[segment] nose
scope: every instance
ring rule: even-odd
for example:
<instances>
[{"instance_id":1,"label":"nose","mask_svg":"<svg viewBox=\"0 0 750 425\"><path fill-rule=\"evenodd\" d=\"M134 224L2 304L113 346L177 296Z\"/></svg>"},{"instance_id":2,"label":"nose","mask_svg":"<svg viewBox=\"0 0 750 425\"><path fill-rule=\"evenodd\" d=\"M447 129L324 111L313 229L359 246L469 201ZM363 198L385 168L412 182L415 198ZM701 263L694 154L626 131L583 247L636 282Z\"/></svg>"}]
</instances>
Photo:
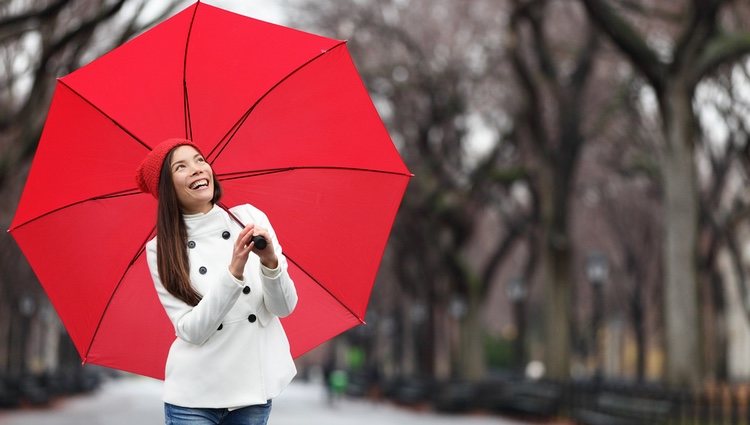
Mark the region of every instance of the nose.
<instances>
[{"instance_id":1,"label":"nose","mask_svg":"<svg viewBox=\"0 0 750 425\"><path fill-rule=\"evenodd\" d=\"M193 163L191 163L189 167L190 167L191 175L196 175L202 172L202 168L197 164Z\"/></svg>"}]
</instances>

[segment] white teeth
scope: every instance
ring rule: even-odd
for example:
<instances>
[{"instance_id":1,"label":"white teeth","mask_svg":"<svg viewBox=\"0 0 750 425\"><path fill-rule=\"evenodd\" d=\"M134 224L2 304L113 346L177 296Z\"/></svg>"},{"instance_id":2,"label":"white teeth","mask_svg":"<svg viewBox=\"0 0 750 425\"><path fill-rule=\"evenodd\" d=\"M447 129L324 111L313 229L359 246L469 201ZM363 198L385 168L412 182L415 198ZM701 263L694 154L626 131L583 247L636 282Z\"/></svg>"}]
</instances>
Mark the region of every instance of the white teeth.
<instances>
[{"instance_id":1,"label":"white teeth","mask_svg":"<svg viewBox=\"0 0 750 425\"><path fill-rule=\"evenodd\" d=\"M196 189L199 187L204 186L208 186L208 182L206 179L202 179L194 182L189 186L191 190L192 189Z\"/></svg>"}]
</instances>

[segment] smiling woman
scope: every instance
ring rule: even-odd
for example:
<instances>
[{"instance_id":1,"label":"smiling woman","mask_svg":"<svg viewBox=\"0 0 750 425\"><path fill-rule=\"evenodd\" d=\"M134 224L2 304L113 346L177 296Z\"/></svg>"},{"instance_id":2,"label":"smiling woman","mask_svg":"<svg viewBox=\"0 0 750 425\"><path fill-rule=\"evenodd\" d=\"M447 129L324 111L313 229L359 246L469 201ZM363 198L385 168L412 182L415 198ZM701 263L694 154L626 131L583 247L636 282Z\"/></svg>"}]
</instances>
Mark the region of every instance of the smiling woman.
<instances>
[{"instance_id":1,"label":"smiling woman","mask_svg":"<svg viewBox=\"0 0 750 425\"><path fill-rule=\"evenodd\" d=\"M193 146L183 145L174 149L170 156L169 167L177 198L185 213L207 213L213 207L214 187L214 181L212 169L201 154Z\"/></svg>"},{"instance_id":2,"label":"smiling woman","mask_svg":"<svg viewBox=\"0 0 750 425\"><path fill-rule=\"evenodd\" d=\"M246 203L227 211L217 205L221 195L221 187L210 165L194 143L186 139L168 139L155 147L142 162L136 171L136 179L142 191L153 194L158 200L157 236L146 244L147 263L159 298L178 335L170 349L166 365L164 399L167 424L265 424L270 414L271 400L285 388L296 373L285 332L279 320L293 312L297 302L296 289L287 271L287 263L266 214ZM269 243L264 249L256 246L253 239L260 235ZM248 225L243 228L230 218L230 214L238 215Z\"/></svg>"}]
</instances>

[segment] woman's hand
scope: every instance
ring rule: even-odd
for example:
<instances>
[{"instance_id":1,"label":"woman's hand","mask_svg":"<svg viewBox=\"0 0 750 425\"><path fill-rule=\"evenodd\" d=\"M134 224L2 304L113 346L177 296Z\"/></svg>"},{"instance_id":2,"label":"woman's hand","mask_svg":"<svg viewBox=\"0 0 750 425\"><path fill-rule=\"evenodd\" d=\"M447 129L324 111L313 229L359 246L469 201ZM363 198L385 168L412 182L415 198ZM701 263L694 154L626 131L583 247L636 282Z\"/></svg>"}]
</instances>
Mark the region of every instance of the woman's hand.
<instances>
[{"instance_id":1,"label":"woman's hand","mask_svg":"<svg viewBox=\"0 0 750 425\"><path fill-rule=\"evenodd\" d=\"M252 224L248 224L240 233L234 245L232 259L229 266L230 273L238 280L243 280L243 274L246 263L249 257L249 253L252 252L259 256L262 264L267 268L274 269L278 266L278 259L275 253L272 241L270 235L267 230L259 226ZM252 241L253 236L263 236L269 244L262 250L257 249Z\"/></svg>"},{"instance_id":2,"label":"woman's hand","mask_svg":"<svg viewBox=\"0 0 750 425\"><path fill-rule=\"evenodd\" d=\"M275 269L278 265L278 259L274 249L271 237L267 229L259 226L255 226L251 238L254 236L262 236L267 242L266 247L261 250L253 247L252 251L259 256L261 263L266 267L270 269Z\"/></svg>"}]
</instances>

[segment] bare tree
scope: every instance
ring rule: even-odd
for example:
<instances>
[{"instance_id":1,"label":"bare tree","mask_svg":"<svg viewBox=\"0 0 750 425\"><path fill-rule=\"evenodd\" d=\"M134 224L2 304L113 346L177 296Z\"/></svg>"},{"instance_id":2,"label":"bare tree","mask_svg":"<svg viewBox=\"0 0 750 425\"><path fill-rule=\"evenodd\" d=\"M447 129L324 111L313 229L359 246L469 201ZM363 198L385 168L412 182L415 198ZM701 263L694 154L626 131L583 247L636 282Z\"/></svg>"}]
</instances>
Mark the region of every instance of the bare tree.
<instances>
[{"instance_id":1,"label":"bare tree","mask_svg":"<svg viewBox=\"0 0 750 425\"><path fill-rule=\"evenodd\" d=\"M704 80L697 88L695 104L701 127L697 155L702 171L699 175L700 215L699 273L702 293L706 302L703 309L705 339L712 342L703 346L708 376L719 379L729 379L728 346L729 342L725 294L730 283L725 281L726 270L722 270L720 259L721 251L727 252L731 267L730 273L735 274L746 320L750 317L746 271L743 262L741 227L750 224L750 201L742 189L748 184L748 140L750 128L747 116L750 100L743 93L742 87L750 82L747 63L739 63L722 66L715 75Z\"/></svg>"},{"instance_id":2,"label":"bare tree","mask_svg":"<svg viewBox=\"0 0 750 425\"><path fill-rule=\"evenodd\" d=\"M511 45L509 49L515 76L521 95L517 135L523 153L522 160L530 175L530 186L538 203L539 213L535 242L539 246L544 294L546 357L545 362L550 376L559 379L568 378L570 371L574 321L571 313L574 285L572 260L573 250L570 234L571 197L581 151L585 142L583 120L588 112L586 90L593 77L592 68L599 51L598 35L595 30L588 26L579 8L548 1L520 1L513 1L513 12L510 22ZM554 22L562 15L566 16L565 26Z\"/></svg>"},{"instance_id":3,"label":"bare tree","mask_svg":"<svg viewBox=\"0 0 750 425\"><path fill-rule=\"evenodd\" d=\"M667 366L667 380L670 384L697 386L703 375L703 366L700 355L699 307L696 264L699 203L694 158L697 127L692 102L696 85L720 64L735 61L750 51L750 38L747 32L723 23L721 12L731 7L731 2L722 0L694 0L664 5L653 1L629 2L625 5L615 5L613 1L597 0L580 0L585 6L591 19L607 35L650 85L657 100L661 123L660 161L665 198L665 294ZM650 39L635 25L646 26L643 19L630 21L631 17L644 18L643 10L662 10L657 18L662 18L661 34Z\"/></svg>"},{"instance_id":4,"label":"bare tree","mask_svg":"<svg viewBox=\"0 0 750 425\"><path fill-rule=\"evenodd\" d=\"M0 204L0 228L7 229L14 212L36 148L57 78L72 71L101 54L117 46L174 11L178 4L176 0L166 2L156 11L149 11L148 16L144 13L146 0L42 0L24 1L10 0L0 2L0 97L0 197L11 201ZM38 320L38 314L48 302L18 248L4 230L0 235L0 310L9 312L8 318L0 323L0 335L8 336L9 346L4 358L7 369L20 372L19 363L23 364L27 356L26 347L27 332L16 332L19 323L24 326L42 326ZM62 347L63 357L69 358ZM69 348L72 344L60 344Z\"/></svg>"},{"instance_id":5,"label":"bare tree","mask_svg":"<svg viewBox=\"0 0 750 425\"><path fill-rule=\"evenodd\" d=\"M504 259L529 231L531 206L516 201L509 195L513 182L524 181L529 177L517 163L518 149L510 142L513 129L501 102L508 94L497 74L502 53L500 29L506 17L504 9L489 1L411 1L350 2L306 2L303 22L324 33L335 31L337 36L351 39L350 46L362 74L405 160L414 174L395 224L390 246L395 264L393 274L399 282L401 308L399 325L404 334L414 336L404 347L414 347L413 339L417 332L422 332L414 354L423 368L412 372L431 376L435 371L435 334L446 331L439 325L452 302L462 300L467 307L461 318L461 351L453 375L474 379L485 376L484 333L480 318L490 288ZM504 226L492 235L478 235L478 217L490 209L500 213ZM472 121L477 119L496 130L484 151L472 146ZM482 259L468 258L467 249L475 237L490 238L492 247ZM420 329L413 329L415 320Z\"/></svg>"}]
</instances>

